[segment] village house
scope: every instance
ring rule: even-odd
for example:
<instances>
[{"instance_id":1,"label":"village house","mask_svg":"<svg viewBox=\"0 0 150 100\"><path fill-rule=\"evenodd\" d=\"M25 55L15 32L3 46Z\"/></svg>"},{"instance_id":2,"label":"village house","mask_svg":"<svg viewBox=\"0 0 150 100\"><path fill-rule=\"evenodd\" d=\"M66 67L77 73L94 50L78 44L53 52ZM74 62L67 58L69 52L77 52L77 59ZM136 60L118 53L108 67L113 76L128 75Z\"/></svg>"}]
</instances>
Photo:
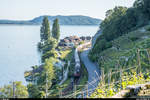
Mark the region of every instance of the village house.
<instances>
[{"instance_id":1,"label":"village house","mask_svg":"<svg viewBox=\"0 0 150 100\"><path fill-rule=\"evenodd\" d=\"M81 37L75 36L71 36L69 37L65 37L65 38L60 40L59 45L60 46L72 48L76 45L80 45L78 44L82 41L89 41L93 38L90 36L86 36L88 37L83 36Z\"/></svg>"}]
</instances>

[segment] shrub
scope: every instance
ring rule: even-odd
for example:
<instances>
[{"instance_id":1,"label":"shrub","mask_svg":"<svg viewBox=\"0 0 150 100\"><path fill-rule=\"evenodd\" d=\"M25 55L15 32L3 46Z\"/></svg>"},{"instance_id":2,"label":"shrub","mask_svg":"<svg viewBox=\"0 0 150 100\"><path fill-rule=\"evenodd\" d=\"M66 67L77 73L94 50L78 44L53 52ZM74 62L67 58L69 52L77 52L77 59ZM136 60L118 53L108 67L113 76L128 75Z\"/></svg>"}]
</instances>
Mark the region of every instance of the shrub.
<instances>
[{"instance_id":1,"label":"shrub","mask_svg":"<svg viewBox=\"0 0 150 100\"><path fill-rule=\"evenodd\" d=\"M129 36L130 40L135 41L139 39L138 37L130 37Z\"/></svg>"},{"instance_id":2,"label":"shrub","mask_svg":"<svg viewBox=\"0 0 150 100\"><path fill-rule=\"evenodd\" d=\"M150 27L147 27L146 30L149 31L150 31Z\"/></svg>"}]
</instances>

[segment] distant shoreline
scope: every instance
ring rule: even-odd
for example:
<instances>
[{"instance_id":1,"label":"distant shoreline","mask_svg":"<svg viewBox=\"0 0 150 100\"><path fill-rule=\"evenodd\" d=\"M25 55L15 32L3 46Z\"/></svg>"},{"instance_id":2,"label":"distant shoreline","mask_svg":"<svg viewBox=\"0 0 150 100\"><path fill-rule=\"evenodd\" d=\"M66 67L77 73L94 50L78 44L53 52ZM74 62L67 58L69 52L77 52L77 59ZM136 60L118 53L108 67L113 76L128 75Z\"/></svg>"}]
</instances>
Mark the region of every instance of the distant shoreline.
<instances>
[{"instance_id":1,"label":"distant shoreline","mask_svg":"<svg viewBox=\"0 0 150 100\"><path fill-rule=\"evenodd\" d=\"M53 24L53 20L55 20L57 18L59 20L59 24L62 25L98 25L103 21L100 19L94 18L87 16L78 16L80 15L76 16L78 15L74 16L64 16L58 15L60 16L47 16L50 23L51 24ZM35 19L29 20L14 20L0 19L0 24L4 24L19 25L41 25L42 23L42 21L45 16L40 16L38 17L33 18Z\"/></svg>"}]
</instances>

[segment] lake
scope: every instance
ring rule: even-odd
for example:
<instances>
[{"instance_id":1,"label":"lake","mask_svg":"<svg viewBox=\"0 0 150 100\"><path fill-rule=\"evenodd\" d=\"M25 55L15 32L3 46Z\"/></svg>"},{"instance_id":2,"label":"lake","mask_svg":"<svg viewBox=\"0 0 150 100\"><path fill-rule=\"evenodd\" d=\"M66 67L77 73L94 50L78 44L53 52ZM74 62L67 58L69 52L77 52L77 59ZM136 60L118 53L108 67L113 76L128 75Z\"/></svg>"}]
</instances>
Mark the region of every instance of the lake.
<instances>
[{"instance_id":1,"label":"lake","mask_svg":"<svg viewBox=\"0 0 150 100\"><path fill-rule=\"evenodd\" d=\"M31 66L40 64L40 57L37 50L37 44L40 40L40 25L0 25L0 86L3 86L4 84L8 84L12 81L22 81L25 86L26 84L24 77L24 72L27 70L31 70ZM98 30L98 26L75 26L63 25L61 26L60 27L61 35L60 37L61 39L67 36L75 35L80 36L93 36L96 32Z\"/></svg>"}]
</instances>

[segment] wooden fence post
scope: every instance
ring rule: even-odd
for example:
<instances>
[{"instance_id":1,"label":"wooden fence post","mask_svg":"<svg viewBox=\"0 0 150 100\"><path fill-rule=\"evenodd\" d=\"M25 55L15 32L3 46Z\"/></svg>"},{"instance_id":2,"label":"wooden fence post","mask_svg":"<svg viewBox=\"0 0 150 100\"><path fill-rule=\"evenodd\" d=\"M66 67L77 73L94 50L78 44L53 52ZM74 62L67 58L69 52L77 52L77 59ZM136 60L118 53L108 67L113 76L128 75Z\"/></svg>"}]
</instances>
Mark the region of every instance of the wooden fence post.
<instances>
[{"instance_id":1,"label":"wooden fence post","mask_svg":"<svg viewBox=\"0 0 150 100\"><path fill-rule=\"evenodd\" d=\"M16 85L14 81L12 82L13 86L12 84L13 90L13 98L15 98L15 93Z\"/></svg>"},{"instance_id":2,"label":"wooden fence post","mask_svg":"<svg viewBox=\"0 0 150 100\"><path fill-rule=\"evenodd\" d=\"M59 93L59 98L62 98L62 90L60 90Z\"/></svg>"},{"instance_id":3,"label":"wooden fence post","mask_svg":"<svg viewBox=\"0 0 150 100\"><path fill-rule=\"evenodd\" d=\"M76 99L76 85L74 85L74 96Z\"/></svg>"},{"instance_id":4,"label":"wooden fence post","mask_svg":"<svg viewBox=\"0 0 150 100\"><path fill-rule=\"evenodd\" d=\"M122 82L122 67L120 65L120 84L123 83ZM119 86L121 86L120 88L122 89L122 86L122 85Z\"/></svg>"},{"instance_id":5,"label":"wooden fence post","mask_svg":"<svg viewBox=\"0 0 150 100\"><path fill-rule=\"evenodd\" d=\"M118 70L121 66L120 65L120 60L118 60L118 64L117 68ZM118 75L116 73L116 79ZM117 81L118 81L118 80L117 79Z\"/></svg>"},{"instance_id":6,"label":"wooden fence post","mask_svg":"<svg viewBox=\"0 0 150 100\"><path fill-rule=\"evenodd\" d=\"M112 74L112 69L110 69L110 82L111 84Z\"/></svg>"},{"instance_id":7,"label":"wooden fence post","mask_svg":"<svg viewBox=\"0 0 150 100\"><path fill-rule=\"evenodd\" d=\"M111 73L112 69L110 68L108 75L108 84L110 88L111 80Z\"/></svg>"},{"instance_id":8,"label":"wooden fence post","mask_svg":"<svg viewBox=\"0 0 150 100\"><path fill-rule=\"evenodd\" d=\"M139 66L138 70L139 68L138 75L141 71L141 67L140 54L140 50L138 48L137 52L138 64L138 68Z\"/></svg>"},{"instance_id":9,"label":"wooden fence post","mask_svg":"<svg viewBox=\"0 0 150 100\"><path fill-rule=\"evenodd\" d=\"M104 76L105 78L104 73L104 68L101 68L101 74L102 80L101 81L103 86L105 83Z\"/></svg>"},{"instance_id":10,"label":"wooden fence post","mask_svg":"<svg viewBox=\"0 0 150 100\"><path fill-rule=\"evenodd\" d=\"M88 97L88 85L86 86L87 88L87 92L86 90L87 94L87 99Z\"/></svg>"},{"instance_id":11,"label":"wooden fence post","mask_svg":"<svg viewBox=\"0 0 150 100\"><path fill-rule=\"evenodd\" d=\"M84 98L84 92L82 90L82 98Z\"/></svg>"},{"instance_id":12,"label":"wooden fence post","mask_svg":"<svg viewBox=\"0 0 150 100\"><path fill-rule=\"evenodd\" d=\"M150 57L149 50L147 48L146 50L149 62L150 65Z\"/></svg>"},{"instance_id":13,"label":"wooden fence post","mask_svg":"<svg viewBox=\"0 0 150 100\"><path fill-rule=\"evenodd\" d=\"M149 62L150 65L150 56L147 48L146 50Z\"/></svg>"}]
</instances>

